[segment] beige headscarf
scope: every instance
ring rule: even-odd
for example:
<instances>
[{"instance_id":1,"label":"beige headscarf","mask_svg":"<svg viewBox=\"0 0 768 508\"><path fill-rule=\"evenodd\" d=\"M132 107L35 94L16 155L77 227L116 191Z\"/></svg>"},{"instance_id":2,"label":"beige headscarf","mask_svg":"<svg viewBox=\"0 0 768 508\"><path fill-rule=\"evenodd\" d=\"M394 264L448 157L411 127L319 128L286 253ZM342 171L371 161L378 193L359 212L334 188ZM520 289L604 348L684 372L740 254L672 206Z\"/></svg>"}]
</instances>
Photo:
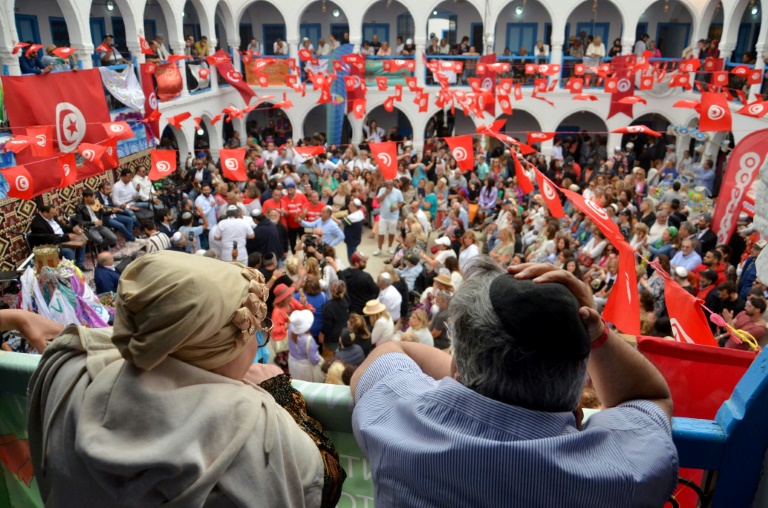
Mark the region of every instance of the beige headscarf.
<instances>
[{"instance_id":1,"label":"beige headscarf","mask_svg":"<svg viewBox=\"0 0 768 508\"><path fill-rule=\"evenodd\" d=\"M117 292L113 342L127 361L144 370L150 370L170 356L205 370L217 368L236 358L249 341L253 339L266 315L267 290L261 273L237 263L225 263L214 259L170 251L161 251L143 257L131 263L121 276Z\"/></svg>"}]
</instances>

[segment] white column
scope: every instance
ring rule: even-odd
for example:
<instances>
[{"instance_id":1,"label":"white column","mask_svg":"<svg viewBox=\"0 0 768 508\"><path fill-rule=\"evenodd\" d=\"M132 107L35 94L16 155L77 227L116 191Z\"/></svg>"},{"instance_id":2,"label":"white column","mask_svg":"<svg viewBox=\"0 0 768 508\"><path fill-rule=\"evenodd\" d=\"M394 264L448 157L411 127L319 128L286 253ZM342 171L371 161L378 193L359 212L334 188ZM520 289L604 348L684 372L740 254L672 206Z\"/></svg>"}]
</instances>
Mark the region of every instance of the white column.
<instances>
[{"instance_id":1,"label":"white column","mask_svg":"<svg viewBox=\"0 0 768 508\"><path fill-rule=\"evenodd\" d=\"M622 49L622 55L628 55L633 53L635 41L632 39L627 38L623 38L621 39Z\"/></svg>"},{"instance_id":2,"label":"white column","mask_svg":"<svg viewBox=\"0 0 768 508\"><path fill-rule=\"evenodd\" d=\"M83 44L75 43L71 43L71 47L77 48L77 55L78 59L81 63L83 69L93 69L93 61L92 57L94 53L94 47L91 43Z\"/></svg>"},{"instance_id":3,"label":"white column","mask_svg":"<svg viewBox=\"0 0 768 508\"><path fill-rule=\"evenodd\" d=\"M563 64L563 47L564 39L557 39L553 38L551 42L550 53L550 64Z\"/></svg>"},{"instance_id":4,"label":"white column","mask_svg":"<svg viewBox=\"0 0 768 508\"><path fill-rule=\"evenodd\" d=\"M363 141L363 129L364 119L356 119L353 114L349 114L348 117L350 124L352 128L352 136L351 143L357 145Z\"/></svg>"},{"instance_id":5,"label":"white column","mask_svg":"<svg viewBox=\"0 0 768 508\"><path fill-rule=\"evenodd\" d=\"M7 66L9 75L16 76L21 75L20 65L19 64L18 55L13 55L10 50L4 48L0 48L0 66ZM0 68L0 73L2 70Z\"/></svg>"},{"instance_id":6,"label":"white column","mask_svg":"<svg viewBox=\"0 0 768 508\"><path fill-rule=\"evenodd\" d=\"M209 76L211 87L211 91L215 91L219 89L218 79L218 75L214 66L209 66ZM218 42L216 38L209 36L208 52L209 56L215 52L214 48L217 46Z\"/></svg>"},{"instance_id":7,"label":"white column","mask_svg":"<svg viewBox=\"0 0 768 508\"><path fill-rule=\"evenodd\" d=\"M414 75L417 79L417 83L423 85L425 81L425 70L426 70L422 56L425 52L426 48L426 38L422 37L415 41L415 49L414 62L415 66Z\"/></svg>"},{"instance_id":8,"label":"white column","mask_svg":"<svg viewBox=\"0 0 768 508\"><path fill-rule=\"evenodd\" d=\"M757 57L755 65L755 69L760 69L763 73L763 80L768 79L765 76L765 62L762 55L764 55L768 49L768 44L758 44L755 48L756 53ZM762 83L754 85L751 85L749 94L748 99L755 95L759 96L762 88Z\"/></svg>"},{"instance_id":9,"label":"white column","mask_svg":"<svg viewBox=\"0 0 768 508\"><path fill-rule=\"evenodd\" d=\"M352 33L350 33L350 42L354 47L353 52L355 53L359 53L361 48L362 42L362 37L361 35L357 35L353 37Z\"/></svg>"},{"instance_id":10,"label":"white column","mask_svg":"<svg viewBox=\"0 0 768 508\"><path fill-rule=\"evenodd\" d=\"M240 42L238 37L234 39L228 39L227 42L232 51L233 65L238 72L242 72L242 63L239 52L239 46Z\"/></svg>"},{"instance_id":11,"label":"white column","mask_svg":"<svg viewBox=\"0 0 768 508\"><path fill-rule=\"evenodd\" d=\"M295 58L297 65L301 65L298 58L299 44L298 39L291 39L286 41L288 45L289 51L289 57Z\"/></svg>"}]
</instances>

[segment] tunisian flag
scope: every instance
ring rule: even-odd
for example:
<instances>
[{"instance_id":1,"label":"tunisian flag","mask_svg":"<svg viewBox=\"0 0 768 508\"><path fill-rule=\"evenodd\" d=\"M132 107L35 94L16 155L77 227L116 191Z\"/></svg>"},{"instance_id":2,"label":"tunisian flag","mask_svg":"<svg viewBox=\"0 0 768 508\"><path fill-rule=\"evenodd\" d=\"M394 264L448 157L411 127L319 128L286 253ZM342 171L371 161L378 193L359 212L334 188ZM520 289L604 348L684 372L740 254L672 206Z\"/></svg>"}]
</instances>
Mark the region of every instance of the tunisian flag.
<instances>
[{"instance_id":1,"label":"tunisian flag","mask_svg":"<svg viewBox=\"0 0 768 508\"><path fill-rule=\"evenodd\" d=\"M560 198L556 190L557 186L534 166L536 177L541 195L545 202L552 216L559 219L565 218L565 215Z\"/></svg>"},{"instance_id":2,"label":"tunisian flag","mask_svg":"<svg viewBox=\"0 0 768 508\"><path fill-rule=\"evenodd\" d=\"M9 187L7 196L13 198L25 200L31 200L34 195L34 190L33 179L30 174L23 165L20 165L0 171L0 173L6 180Z\"/></svg>"},{"instance_id":3,"label":"tunisian flag","mask_svg":"<svg viewBox=\"0 0 768 508\"><path fill-rule=\"evenodd\" d=\"M240 149L220 149L220 155L221 166L224 176L227 178L234 181L246 181L247 177L244 160L246 153L245 147Z\"/></svg>"},{"instance_id":4,"label":"tunisian flag","mask_svg":"<svg viewBox=\"0 0 768 508\"><path fill-rule=\"evenodd\" d=\"M620 102L623 98L634 95L635 86L634 75L629 72L636 62L636 55L615 56L612 60L613 69L618 77L615 90L611 96L610 109L607 118L609 119L616 114L623 113L633 119L633 105Z\"/></svg>"},{"instance_id":5,"label":"tunisian flag","mask_svg":"<svg viewBox=\"0 0 768 508\"><path fill-rule=\"evenodd\" d=\"M54 156L41 159L28 149L17 155L17 162L25 167L34 183L34 196L58 187L61 180L61 174L56 157L62 153L73 153L81 142L96 143L104 140L106 136L100 123L111 122L99 71L92 69L78 72L56 73L32 76L3 76L3 83L6 96L15 99L4 101L14 135L26 135L27 127L44 126L53 126L54 138Z\"/></svg>"},{"instance_id":6,"label":"tunisian flag","mask_svg":"<svg viewBox=\"0 0 768 508\"><path fill-rule=\"evenodd\" d=\"M396 142L382 142L378 143L369 143L369 148L376 159L383 176L385 180L391 180L396 179L398 162L397 161L397 147Z\"/></svg>"},{"instance_id":7,"label":"tunisian flag","mask_svg":"<svg viewBox=\"0 0 768 508\"><path fill-rule=\"evenodd\" d=\"M512 157L514 164L517 182L522 191L526 194L533 193L534 187L528 176L524 171L521 163L518 157L513 155Z\"/></svg>"},{"instance_id":8,"label":"tunisian flag","mask_svg":"<svg viewBox=\"0 0 768 508\"><path fill-rule=\"evenodd\" d=\"M692 343L717 347L719 343L715 341L702 307L702 300L698 299L683 289L675 282L665 276L664 296L673 336L679 342Z\"/></svg>"},{"instance_id":9,"label":"tunisian flag","mask_svg":"<svg viewBox=\"0 0 768 508\"><path fill-rule=\"evenodd\" d=\"M148 177L150 181L155 181L166 177L176 170L176 162L177 150L151 150L151 168Z\"/></svg>"},{"instance_id":10,"label":"tunisian flag","mask_svg":"<svg viewBox=\"0 0 768 508\"><path fill-rule=\"evenodd\" d=\"M765 141L768 134L768 128L748 134L738 143L730 155L729 161L725 171L717 205L713 217L712 230L717 233L717 243L727 244L736 228L738 217L747 193L768 156L768 145Z\"/></svg>"},{"instance_id":11,"label":"tunisian flag","mask_svg":"<svg viewBox=\"0 0 768 508\"><path fill-rule=\"evenodd\" d=\"M255 93L246 82L242 74L236 71L229 60L223 60L219 59L215 65L220 75L232 86L239 92L245 103L247 105L252 97L256 95ZM220 53L227 55L220 49L214 56L218 55Z\"/></svg>"},{"instance_id":12,"label":"tunisian flag","mask_svg":"<svg viewBox=\"0 0 768 508\"><path fill-rule=\"evenodd\" d=\"M473 170L474 166L473 147L473 135L461 135L463 136L447 137L445 140L449 146L451 154L456 161L461 171L465 172Z\"/></svg>"},{"instance_id":13,"label":"tunisian flag","mask_svg":"<svg viewBox=\"0 0 768 508\"><path fill-rule=\"evenodd\" d=\"M77 180L77 171L75 155L72 153L62 155L58 158L59 168L60 166L61 181L58 188L63 188L75 184Z\"/></svg>"},{"instance_id":14,"label":"tunisian flag","mask_svg":"<svg viewBox=\"0 0 768 508\"><path fill-rule=\"evenodd\" d=\"M625 240L618 227L598 204L587 200L581 195L570 190L561 188L560 189L576 208L586 214L619 252L619 270L614 284L603 312L603 317L625 333L640 335L640 308L635 267L634 250Z\"/></svg>"},{"instance_id":15,"label":"tunisian flag","mask_svg":"<svg viewBox=\"0 0 768 508\"><path fill-rule=\"evenodd\" d=\"M703 92L701 100L700 121L699 130L703 132L726 132L731 131L732 125L732 117L730 108L727 99L724 94L713 92Z\"/></svg>"},{"instance_id":16,"label":"tunisian flag","mask_svg":"<svg viewBox=\"0 0 768 508\"><path fill-rule=\"evenodd\" d=\"M153 117L152 115L158 110L158 104L157 97L154 86L154 80L153 76L154 72L155 64L150 64L145 63L141 65L141 81L142 87L145 97L144 110L145 108L145 119ZM146 124L150 131L150 137L159 139L160 135L159 124L159 116L157 119L151 120Z\"/></svg>"}]
</instances>

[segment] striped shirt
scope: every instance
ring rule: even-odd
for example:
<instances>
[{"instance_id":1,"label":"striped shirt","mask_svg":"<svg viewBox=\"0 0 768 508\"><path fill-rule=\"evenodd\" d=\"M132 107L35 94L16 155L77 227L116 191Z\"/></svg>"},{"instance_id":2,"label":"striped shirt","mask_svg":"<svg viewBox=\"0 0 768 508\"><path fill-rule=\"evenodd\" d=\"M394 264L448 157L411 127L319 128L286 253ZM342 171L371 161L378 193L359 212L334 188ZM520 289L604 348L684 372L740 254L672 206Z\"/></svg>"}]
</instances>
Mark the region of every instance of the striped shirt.
<instances>
[{"instance_id":1,"label":"striped shirt","mask_svg":"<svg viewBox=\"0 0 768 508\"><path fill-rule=\"evenodd\" d=\"M574 413L550 413L528 410L484 397L450 378L437 381L425 375L413 360L403 354L391 353L379 358L368 367L357 385L353 424L354 434L361 448L370 459L376 507L416 507L545 506L598 507L662 506L677 484L678 461L668 418L658 406L648 401L636 400L592 415L581 431L577 429Z\"/></svg>"}]
</instances>

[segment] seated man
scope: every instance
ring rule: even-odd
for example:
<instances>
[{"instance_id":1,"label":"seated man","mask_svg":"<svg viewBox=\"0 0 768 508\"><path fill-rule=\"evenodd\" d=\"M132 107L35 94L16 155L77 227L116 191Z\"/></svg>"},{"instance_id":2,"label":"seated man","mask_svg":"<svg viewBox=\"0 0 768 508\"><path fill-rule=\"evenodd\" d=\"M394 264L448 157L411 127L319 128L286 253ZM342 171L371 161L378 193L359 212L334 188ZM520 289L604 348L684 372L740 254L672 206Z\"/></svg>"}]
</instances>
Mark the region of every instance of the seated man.
<instances>
[{"instance_id":1,"label":"seated man","mask_svg":"<svg viewBox=\"0 0 768 508\"><path fill-rule=\"evenodd\" d=\"M149 238L144 248L147 254L150 254L158 251L170 249L171 247L170 239L166 234L159 231L155 223L151 221L147 221L142 224L142 232Z\"/></svg>"},{"instance_id":2,"label":"seated man","mask_svg":"<svg viewBox=\"0 0 768 508\"><path fill-rule=\"evenodd\" d=\"M99 190L95 195L96 199L102 204L107 215L105 218L108 227L121 233L124 237L126 242L134 242L136 239L132 232L134 225L132 217L123 210L113 205L110 195L112 190L111 185L108 181L102 181L99 186Z\"/></svg>"},{"instance_id":3,"label":"seated man","mask_svg":"<svg viewBox=\"0 0 768 508\"><path fill-rule=\"evenodd\" d=\"M115 271L114 259L111 253L107 252L101 252L97 259L97 265L94 272L94 280L97 294L112 292L116 292L120 274Z\"/></svg>"},{"instance_id":4,"label":"seated man","mask_svg":"<svg viewBox=\"0 0 768 508\"><path fill-rule=\"evenodd\" d=\"M376 506L442 506L449 497L454 506L662 506L676 487L678 460L671 434L672 399L665 380L649 361L605 325L596 311L588 287L567 272L542 264L517 265L509 275L485 255L470 260L463 283L448 307L452 356L419 343L389 342L378 346L354 374L350 386L356 402L352 420L355 437L370 460ZM583 423L579 403L587 372L605 409Z\"/></svg>"},{"instance_id":5,"label":"seated man","mask_svg":"<svg viewBox=\"0 0 768 508\"><path fill-rule=\"evenodd\" d=\"M136 171L136 175L132 178L132 184L136 190L135 200L134 205L141 208L151 208L153 205L155 209L162 209L164 206L160 200L156 197L154 188L152 183L147 176L147 168L143 166L139 166Z\"/></svg>"},{"instance_id":6,"label":"seated man","mask_svg":"<svg viewBox=\"0 0 768 508\"><path fill-rule=\"evenodd\" d=\"M105 213L103 205L97 201L93 191L89 189L84 189L82 193L83 201L76 208L76 217L81 226L85 229L87 237L99 246L101 250L108 250L117 243L117 238L113 232L104 224L104 217Z\"/></svg>"},{"instance_id":7,"label":"seated man","mask_svg":"<svg viewBox=\"0 0 768 508\"><path fill-rule=\"evenodd\" d=\"M61 220L58 216L58 211L56 207L52 205L41 205L38 209L38 213L33 219L30 226L30 233L28 239L31 247L48 244L57 245L77 239L79 235L83 235L83 230L78 226L73 227ZM85 270L84 262L85 258L85 246L76 249L65 247L60 247L61 256L67 259L74 261L76 266L81 270Z\"/></svg>"}]
</instances>

